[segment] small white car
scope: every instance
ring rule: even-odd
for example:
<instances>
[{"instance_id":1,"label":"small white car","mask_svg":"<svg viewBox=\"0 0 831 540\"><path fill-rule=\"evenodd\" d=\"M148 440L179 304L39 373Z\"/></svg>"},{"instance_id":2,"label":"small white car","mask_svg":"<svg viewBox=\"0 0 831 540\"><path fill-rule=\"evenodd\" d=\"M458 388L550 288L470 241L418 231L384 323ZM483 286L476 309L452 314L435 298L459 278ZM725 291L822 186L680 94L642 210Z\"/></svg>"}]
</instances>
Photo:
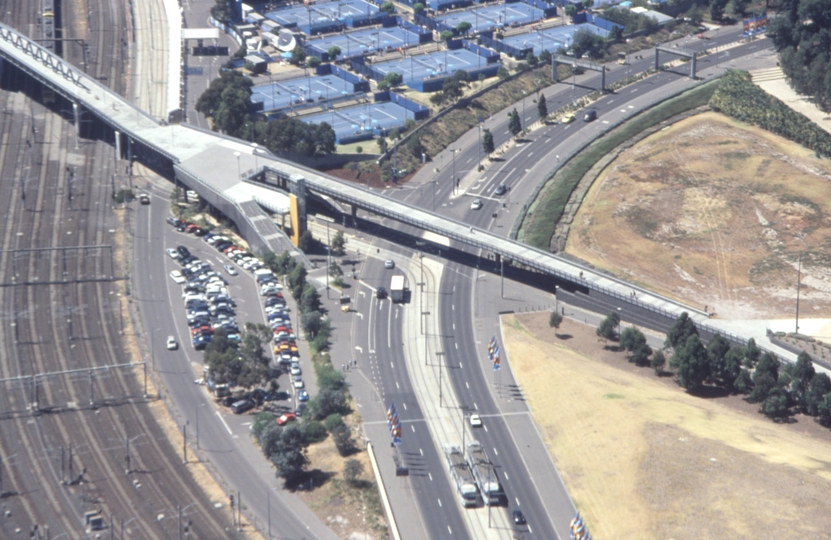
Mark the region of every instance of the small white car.
<instances>
[{"instance_id":1,"label":"small white car","mask_svg":"<svg viewBox=\"0 0 831 540\"><path fill-rule=\"evenodd\" d=\"M233 265L224 265L224 268L229 275L234 276L238 275L238 273L236 269Z\"/></svg>"},{"instance_id":2,"label":"small white car","mask_svg":"<svg viewBox=\"0 0 831 540\"><path fill-rule=\"evenodd\" d=\"M300 367L295 365L292 365L290 369L291 375L296 376L298 376L302 374Z\"/></svg>"},{"instance_id":3,"label":"small white car","mask_svg":"<svg viewBox=\"0 0 831 540\"><path fill-rule=\"evenodd\" d=\"M395 268L395 264L393 260L391 259L387 259L384 264L386 270L387 269L393 269Z\"/></svg>"},{"instance_id":4,"label":"small white car","mask_svg":"<svg viewBox=\"0 0 831 540\"><path fill-rule=\"evenodd\" d=\"M472 427L480 427L483 425L481 417L477 414L472 414L469 419Z\"/></svg>"},{"instance_id":5,"label":"small white car","mask_svg":"<svg viewBox=\"0 0 831 540\"><path fill-rule=\"evenodd\" d=\"M177 284L183 284L187 282L187 280L179 270L174 270L170 272L170 276L173 281Z\"/></svg>"},{"instance_id":6,"label":"small white car","mask_svg":"<svg viewBox=\"0 0 831 540\"><path fill-rule=\"evenodd\" d=\"M166 344L167 350L174 350L178 349L178 344L174 336L168 336Z\"/></svg>"},{"instance_id":7,"label":"small white car","mask_svg":"<svg viewBox=\"0 0 831 540\"><path fill-rule=\"evenodd\" d=\"M474 199L471 203L470 209L474 210L478 210L482 208L483 204L481 200L479 199Z\"/></svg>"},{"instance_id":8,"label":"small white car","mask_svg":"<svg viewBox=\"0 0 831 540\"><path fill-rule=\"evenodd\" d=\"M177 259L179 256L179 252L174 248L168 248L164 251L173 259Z\"/></svg>"},{"instance_id":9,"label":"small white car","mask_svg":"<svg viewBox=\"0 0 831 540\"><path fill-rule=\"evenodd\" d=\"M294 388L298 389L302 389L305 385L304 382L300 376L295 376L293 379L293 384Z\"/></svg>"}]
</instances>

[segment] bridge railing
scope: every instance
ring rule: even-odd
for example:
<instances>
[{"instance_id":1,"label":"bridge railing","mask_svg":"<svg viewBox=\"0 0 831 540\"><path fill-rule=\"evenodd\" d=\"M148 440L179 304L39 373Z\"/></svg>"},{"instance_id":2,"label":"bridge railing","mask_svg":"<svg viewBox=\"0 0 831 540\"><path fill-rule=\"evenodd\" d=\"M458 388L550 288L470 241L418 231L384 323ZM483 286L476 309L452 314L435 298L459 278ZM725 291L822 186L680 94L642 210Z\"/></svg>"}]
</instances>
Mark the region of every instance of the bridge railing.
<instances>
[{"instance_id":1,"label":"bridge railing","mask_svg":"<svg viewBox=\"0 0 831 540\"><path fill-rule=\"evenodd\" d=\"M10 27L0 24L0 38L32 57L77 86L89 91L89 89L81 83L82 76L71 66L36 43L30 40Z\"/></svg>"}]
</instances>

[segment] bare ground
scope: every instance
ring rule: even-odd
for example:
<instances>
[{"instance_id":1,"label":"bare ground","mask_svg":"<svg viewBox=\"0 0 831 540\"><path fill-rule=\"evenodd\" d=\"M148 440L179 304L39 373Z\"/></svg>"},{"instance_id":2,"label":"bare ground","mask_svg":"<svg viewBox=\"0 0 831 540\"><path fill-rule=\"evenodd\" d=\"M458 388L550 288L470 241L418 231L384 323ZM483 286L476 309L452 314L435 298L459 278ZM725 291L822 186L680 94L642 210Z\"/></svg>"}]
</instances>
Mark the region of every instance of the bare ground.
<instances>
[{"instance_id":1,"label":"bare ground","mask_svg":"<svg viewBox=\"0 0 831 540\"><path fill-rule=\"evenodd\" d=\"M566 319L556 333L548 324L548 312L503 317L503 333L511 367L526 396L534 417L571 495L594 537L639 540L647 538L663 539L736 538L769 539L826 537L831 529L831 505L825 496L831 486L831 431L800 415L790 424L775 424L757 413L757 406L748 404L737 395L706 399L685 394L668 376L657 377L652 370L637 367L627 362L623 354L604 348L591 327Z\"/></svg>"},{"instance_id":2,"label":"bare ground","mask_svg":"<svg viewBox=\"0 0 831 540\"><path fill-rule=\"evenodd\" d=\"M566 251L597 266L692 305L704 307L724 318L776 318L794 312L797 274L801 263L800 311L807 317L831 316L831 182L831 166L806 149L767 132L710 112L682 121L649 137L622 154L595 181L574 221Z\"/></svg>"}]
</instances>

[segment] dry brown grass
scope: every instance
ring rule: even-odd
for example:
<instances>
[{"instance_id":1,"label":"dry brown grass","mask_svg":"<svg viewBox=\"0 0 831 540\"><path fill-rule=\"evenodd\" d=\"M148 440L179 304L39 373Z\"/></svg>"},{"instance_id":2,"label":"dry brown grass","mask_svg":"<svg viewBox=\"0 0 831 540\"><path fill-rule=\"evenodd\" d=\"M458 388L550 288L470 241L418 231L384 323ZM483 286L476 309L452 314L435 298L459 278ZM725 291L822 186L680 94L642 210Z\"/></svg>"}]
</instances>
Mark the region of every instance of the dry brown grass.
<instances>
[{"instance_id":1,"label":"dry brown grass","mask_svg":"<svg viewBox=\"0 0 831 540\"><path fill-rule=\"evenodd\" d=\"M596 538L635 539L661 539L738 538L769 539L821 537L831 530L831 506L825 497L831 485L831 434L803 417L794 425L773 424L736 396L712 401L687 395L671 381L627 363L621 354L605 350L590 328L570 320L564 321L557 338L547 324L548 313L503 317L503 334L512 369L529 402L532 413L574 501Z\"/></svg>"},{"instance_id":2,"label":"dry brown grass","mask_svg":"<svg viewBox=\"0 0 831 540\"><path fill-rule=\"evenodd\" d=\"M831 235L831 167L803 148L771 134L710 112L677 123L651 136L620 155L595 181L575 218L566 251L597 266L691 304L708 308L723 317L740 318L778 317L793 310L799 253L803 253L801 311L816 317L831 315L831 245L827 240Z\"/></svg>"}]
</instances>

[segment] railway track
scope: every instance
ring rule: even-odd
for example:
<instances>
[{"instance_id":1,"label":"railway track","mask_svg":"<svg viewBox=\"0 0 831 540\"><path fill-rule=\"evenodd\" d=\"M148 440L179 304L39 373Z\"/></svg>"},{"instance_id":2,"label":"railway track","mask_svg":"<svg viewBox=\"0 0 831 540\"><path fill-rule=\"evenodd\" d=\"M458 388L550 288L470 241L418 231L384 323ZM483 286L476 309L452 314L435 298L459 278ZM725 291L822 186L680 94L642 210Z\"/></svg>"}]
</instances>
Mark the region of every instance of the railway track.
<instances>
[{"instance_id":1,"label":"railway track","mask_svg":"<svg viewBox=\"0 0 831 540\"><path fill-rule=\"evenodd\" d=\"M115 176L125 165L116 160L112 146L83 138L76 146L73 125L18 92L0 94L0 205L6 208L0 221L0 302L3 323L0 327L0 497L0 537L9 538L27 532L34 538L83 538L97 533L88 531L86 515L91 512L100 515L111 536L134 538L232 538L229 516L199 488L181 459L180 440L168 440L145 401L141 369L129 368L100 368L125 363L129 357L127 336L123 334L118 295L126 292L123 274L112 254L121 227L118 212L132 219L133 205L114 211L111 197L117 186ZM125 82L120 30L128 25L127 5L118 0L86 0L63 6L64 26L80 32L89 45L87 72L123 93ZM4 22L37 37L37 3L0 1ZM67 58L79 64L83 55L66 46ZM82 128L91 133L95 126L87 125Z\"/></svg>"}]
</instances>

